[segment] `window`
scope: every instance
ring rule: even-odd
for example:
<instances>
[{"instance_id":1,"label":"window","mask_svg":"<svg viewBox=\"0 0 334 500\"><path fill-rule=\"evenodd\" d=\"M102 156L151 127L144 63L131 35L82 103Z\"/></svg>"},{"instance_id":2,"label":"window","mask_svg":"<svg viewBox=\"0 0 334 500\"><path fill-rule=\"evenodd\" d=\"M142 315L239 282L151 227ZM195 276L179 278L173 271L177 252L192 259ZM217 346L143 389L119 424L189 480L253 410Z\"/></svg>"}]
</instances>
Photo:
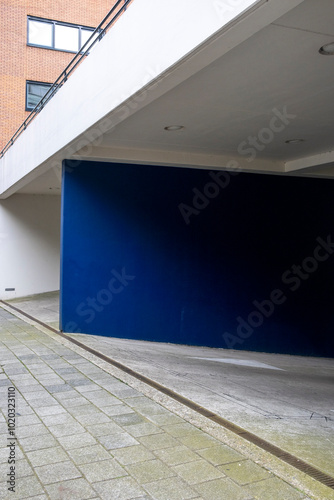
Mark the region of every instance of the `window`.
<instances>
[{"instance_id":1,"label":"window","mask_svg":"<svg viewBox=\"0 0 334 500\"><path fill-rule=\"evenodd\" d=\"M53 85L48 83L35 82L27 81L26 84L26 111L32 111L35 107L50 88Z\"/></svg>"},{"instance_id":2,"label":"window","mask_svg":"<svg viewBox=\"0 0 334 500\"><path fill-rule=\"evenodd\" d=\"M32 17L28 15L28 20L27 41L28 45L70 52L77 53L95 30L92 28L66 23ZM95 37L96 38L100 35L97 33Z\"/></svg>"}]
</instances>

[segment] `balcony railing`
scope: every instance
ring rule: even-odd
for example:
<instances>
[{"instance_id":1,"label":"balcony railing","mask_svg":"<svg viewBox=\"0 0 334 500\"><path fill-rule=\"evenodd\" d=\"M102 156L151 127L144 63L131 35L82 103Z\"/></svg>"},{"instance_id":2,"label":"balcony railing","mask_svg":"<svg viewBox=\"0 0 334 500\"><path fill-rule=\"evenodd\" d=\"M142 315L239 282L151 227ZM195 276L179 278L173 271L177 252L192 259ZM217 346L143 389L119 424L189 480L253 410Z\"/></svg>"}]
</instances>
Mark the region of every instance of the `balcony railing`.
<instances>
[{"instance_id":1,"label":"balcony railing","mask_svg":"<svg viewBox=\"0 0 334 500\"><path fill-rule=\"evenodd\" d=\"M118 18L126 9L128 5L132 0L118 0L109 12L97 27L89 38L76 54L67 66L62 72L57 79L31 112L26 119L16 131L4 147L0 153L0 160L22 133L26 130L30 123L34 120L38 113L42 111L46 105L67 80L69 77L82 61L88 55L95 44L105 35L108 30L115 22Z\"/></svg>"}]
</instances>

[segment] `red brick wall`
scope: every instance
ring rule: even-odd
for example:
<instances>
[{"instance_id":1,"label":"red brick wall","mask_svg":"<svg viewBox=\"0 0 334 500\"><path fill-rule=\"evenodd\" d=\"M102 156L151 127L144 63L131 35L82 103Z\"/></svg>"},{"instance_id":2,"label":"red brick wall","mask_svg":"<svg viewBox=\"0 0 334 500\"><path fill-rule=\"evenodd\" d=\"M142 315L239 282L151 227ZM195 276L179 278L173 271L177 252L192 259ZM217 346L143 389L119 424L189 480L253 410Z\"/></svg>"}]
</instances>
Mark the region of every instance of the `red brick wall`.
<instances>
[{"instance_id":1,"label":"red brick wall","mask_svg":"<svg viewBox=\"0 0 334 500\"><path fill-rule=\"evenodd\" d=\"M26 80L39 81L53 83L75 54L27 46L27 15L92 27L96 27L102 20L116 2L116 0L79 0L75 1L63 0L0 0L0 52L1 56L0 63L0 150L5 145L16 130L28 115L25 109L25 100Z\"/></svg>"}]
</instances>

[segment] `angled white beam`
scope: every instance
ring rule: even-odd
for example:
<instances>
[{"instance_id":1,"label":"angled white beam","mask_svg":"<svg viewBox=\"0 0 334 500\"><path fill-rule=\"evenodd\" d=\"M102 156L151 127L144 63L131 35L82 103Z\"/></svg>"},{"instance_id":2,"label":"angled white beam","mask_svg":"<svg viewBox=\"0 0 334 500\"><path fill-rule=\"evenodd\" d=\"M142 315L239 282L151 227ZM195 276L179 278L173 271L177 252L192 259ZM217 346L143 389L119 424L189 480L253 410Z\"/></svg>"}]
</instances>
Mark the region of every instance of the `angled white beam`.
<instances>
[{"instance_id":1,"label":"angled white beam","mask_svg":"<svg viewBox=\"0 0 334 500\"><path fill-rule=\"evenodd\" d=\"M315 155L294 160L285 163L285 172L292 172L317 166L332 163L334 162L334 151L327 151L329 152L322 153Z\"/></svg>"}]
</instances>

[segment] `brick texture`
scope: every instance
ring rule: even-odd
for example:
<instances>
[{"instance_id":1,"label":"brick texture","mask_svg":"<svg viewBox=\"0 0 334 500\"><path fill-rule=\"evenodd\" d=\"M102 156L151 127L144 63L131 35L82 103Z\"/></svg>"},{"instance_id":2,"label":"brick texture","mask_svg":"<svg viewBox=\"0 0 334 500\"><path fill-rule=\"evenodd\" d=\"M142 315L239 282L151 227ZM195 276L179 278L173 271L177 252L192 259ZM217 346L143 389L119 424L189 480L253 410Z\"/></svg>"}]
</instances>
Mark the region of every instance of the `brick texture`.
<instances>
[{"instance_id":1,"label":"brick texture","mask_svg":"<svg viewBox=\"0 0 334 500\"><path fill-rule=\"evenodd\" d=\"M25 101L26 81L29 80L53 83L62 71L75 55L71 53L27 46L27 15L91 27L96 27L115 4L116 0L78 0L73 2L66 0L0 0L0 52L1 56L0 63L0 150L6 144L15 131L30 113L25 111Z\"/></svg>"}]
</instances>

